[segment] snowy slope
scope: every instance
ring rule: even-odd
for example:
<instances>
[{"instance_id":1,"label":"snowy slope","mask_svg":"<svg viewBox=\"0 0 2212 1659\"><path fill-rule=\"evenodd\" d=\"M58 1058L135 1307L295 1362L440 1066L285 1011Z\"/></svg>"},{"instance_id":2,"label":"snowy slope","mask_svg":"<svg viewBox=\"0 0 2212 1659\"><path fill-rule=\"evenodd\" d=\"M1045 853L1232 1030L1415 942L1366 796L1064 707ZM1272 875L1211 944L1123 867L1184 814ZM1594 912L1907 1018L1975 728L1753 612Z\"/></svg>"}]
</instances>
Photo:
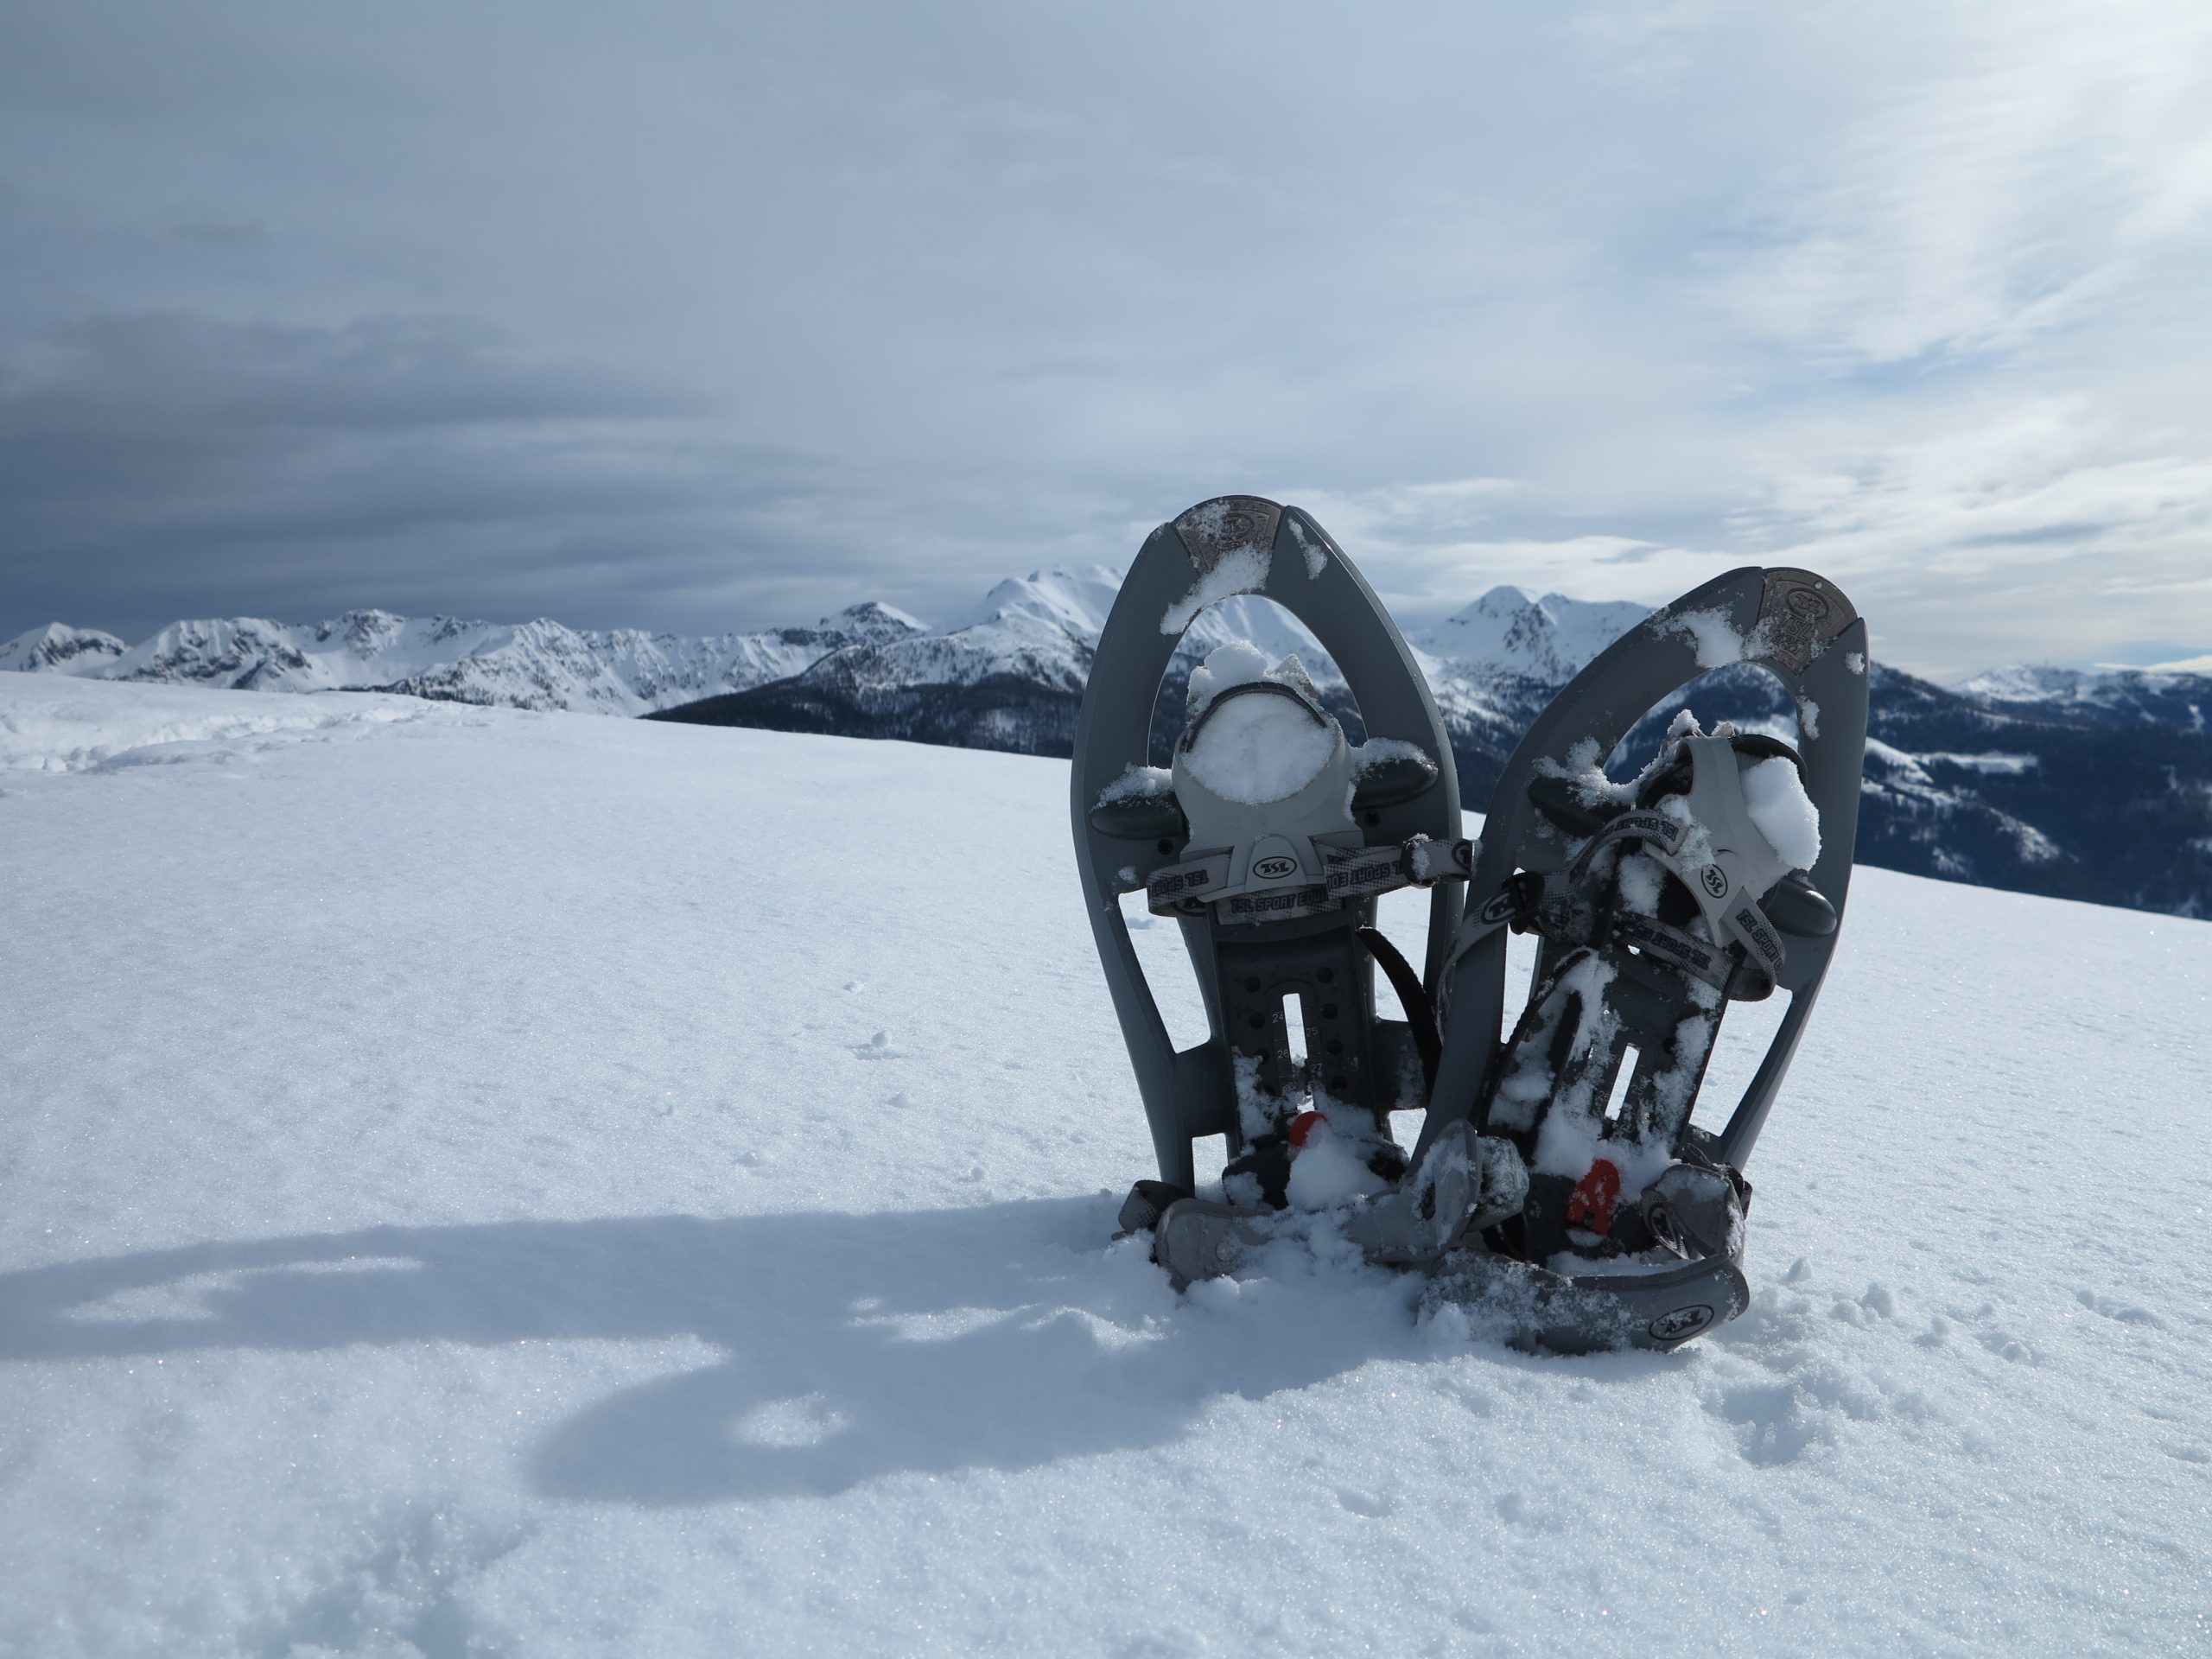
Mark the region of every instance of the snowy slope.
<instances>
[{"instance_id":1,"label":"snowy slope","mask_svg":"<svg viewBox=\"0 0 2212 1659\"><path fill-rule=\"evenodd\" d=\"M1753 1165L1752 1312L1678 1356L1535 1360L1416 1327L1401 1281L1294 1258L1179 1300L1136 1249L1106 1243L1121 1187L1147 1167L1143 1122L1077 905L1062 764L1025 757L358 696L276 698L27 677L0 679L0 936L10 941L0 1221L0 1655L86 1655L2071 1653L2205 1651L2212 1535L2212 1273L2200 1154L2212 926L1864 872L1827 997ZM296 727L237 729L239 704L315 711ZM1164 927L1139 938L1163 969L1180 952Z\"/></svg>"}]
</instances>

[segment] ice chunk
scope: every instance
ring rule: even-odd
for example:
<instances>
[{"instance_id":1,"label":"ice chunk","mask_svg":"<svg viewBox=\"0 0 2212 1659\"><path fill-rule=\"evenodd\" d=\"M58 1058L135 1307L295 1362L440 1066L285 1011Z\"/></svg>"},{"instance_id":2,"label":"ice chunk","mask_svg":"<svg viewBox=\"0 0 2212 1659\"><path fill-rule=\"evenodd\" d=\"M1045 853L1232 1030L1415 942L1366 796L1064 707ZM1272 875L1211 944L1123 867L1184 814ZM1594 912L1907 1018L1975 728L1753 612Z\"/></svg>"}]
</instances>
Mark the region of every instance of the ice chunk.
<instances>
[{"instance_id":1,"label":"ice chunk","mask_svg":"<svg viewBox=\"0 0 2212 1659\"><path fill-rule=\"evenodd\" d=\"M1821 842L1818 811L1805 792L1795 762L1779 756L1758 760L1743 772L1742 785L1747 811L1755 827L1793 868L1809 870L1820 857Z\"/></svg>"}]
</instances>

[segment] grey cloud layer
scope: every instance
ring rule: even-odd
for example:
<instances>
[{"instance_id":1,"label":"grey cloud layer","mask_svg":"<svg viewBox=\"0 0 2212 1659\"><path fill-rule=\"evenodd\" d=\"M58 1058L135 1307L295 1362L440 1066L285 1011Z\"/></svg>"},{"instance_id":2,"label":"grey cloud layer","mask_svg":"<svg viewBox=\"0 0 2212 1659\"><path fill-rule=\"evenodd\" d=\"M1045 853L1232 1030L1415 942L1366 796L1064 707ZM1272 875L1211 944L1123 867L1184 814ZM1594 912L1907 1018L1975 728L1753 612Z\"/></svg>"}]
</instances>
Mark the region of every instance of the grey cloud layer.
<instances>
[{"instance_id":1,"label":"grey cloud layer","mask_svg":"<svg viewBox=\"0 0 2212 1659\"><path fill-rule=\"evenodd\" d=\"M130 632L186 611L316 614L352 602L705 629L809 617L866 594L939 615L1000 575L1061 559L1122 561L1145 525L1219 488L1255 488L1313 505L1407 608L1433 612L1497 580L1647 599L1746 556L1819 563L1877 601L1889 655L1937 668L2212 635L2212 596L2191 584L2206 530L2204 276L2212 35L2191 6L2037 7L1416 9L1379 20L1321 7L597 9L391 6L365 15L240 3L211 15L148 5L0 22L0 629L61 617Z\"/></svg>"}]
</instances>

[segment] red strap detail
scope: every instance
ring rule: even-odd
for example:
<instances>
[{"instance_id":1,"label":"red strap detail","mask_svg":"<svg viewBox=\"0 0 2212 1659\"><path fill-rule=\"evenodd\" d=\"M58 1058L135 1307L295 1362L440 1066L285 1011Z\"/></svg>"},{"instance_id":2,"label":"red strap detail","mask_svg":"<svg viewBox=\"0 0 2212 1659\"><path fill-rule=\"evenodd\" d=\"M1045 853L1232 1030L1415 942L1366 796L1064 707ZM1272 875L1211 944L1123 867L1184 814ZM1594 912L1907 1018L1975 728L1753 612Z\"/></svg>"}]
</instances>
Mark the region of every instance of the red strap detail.
<instances>
[{"instance_id":1,"label":"red strap detail","mask_svg":"<svg viewBox=\"0 0 2212 1659\"><path fill-rule=\"evenodd\" d=\"M1303 1148L1316 1128L1325 1124L1328 1121L1323 1114L1316 1110L1308 1110L1299 1114L1292 1120L1287 1131L1287 1138L1293 1148Z\"/></svg>"},{"instance_id":2,"label":"red strap detail","mask_svg":"<svg viewBox=\"0 0 2212 1659\"><path fill-rule=\"evenodd\" d=\"M1589 1171L1572 1191L1567 1210L1567 1220L1571 1224L1581 1224L1587 1230L1601 1235L1609 1234L1621 1189L1621 1175L1616 1165L1603 1158L1594 1160Z\"/></svg>"}]
</instances>

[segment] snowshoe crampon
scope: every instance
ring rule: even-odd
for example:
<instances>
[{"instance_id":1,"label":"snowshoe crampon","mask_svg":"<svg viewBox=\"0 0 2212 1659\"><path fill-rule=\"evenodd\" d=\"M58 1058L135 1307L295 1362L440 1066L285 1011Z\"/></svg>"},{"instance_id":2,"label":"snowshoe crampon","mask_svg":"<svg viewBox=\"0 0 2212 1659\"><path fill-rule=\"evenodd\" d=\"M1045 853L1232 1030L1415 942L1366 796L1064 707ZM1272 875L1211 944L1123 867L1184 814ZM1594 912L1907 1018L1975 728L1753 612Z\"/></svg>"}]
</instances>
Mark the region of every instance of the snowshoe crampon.
<instances>
[{"instance_id":1,"label":"snowshoe crampon","mask_svg":"<svg viewBox=\"0 0 2212 1659\"><path fill-rule=\"evenodd\" d=\"M1669 1349L1742 1313L1749 1296L1742 1270L1746 1160L1768 1115L1832 957L1850 879L1867 712L1866 626L1840 591L1803 570L1745 568L1714 579L1632 629L1580 672L1539 718L1508 763L1490 807L1464 918L1442 974L1445 1046L1423 1140L1478 1132L1510 1141L1527 1162L1529 1192L1522 1213L1435 1266L1427 1300L1478 1315L1515 1340L1565 1351L1627 1345ZM1741 662L1774 677L1795 712L1796 743L1722 724L1707 734L1684 708L1639 777L1617 783L1602 768L1643 716L1707 673ZM1690 1117L1727 1006L1782 994L1789 999L1764 1058L1724 1123L1707 1128ZM1503 1030L1509 930L1535 934L1538 957L1526 1007L1510 1033Z\"/></svg>"},{"instance_id":2,"label":"snowshoe crampon","mask_svg":"<svg viewBox=\"0 0 2212 1659\"><path fill-rule=\"evenodd\" d=\"M1372 928L1377 895L1410 884L1433 887L1426 983L1432 986L1457 923L1473 849L1462 840L1452 757L1425 682L1387 612L1320 527L1300 510L1249 497L1225 497L1198 505L1147 538L1103 628L1076 730L1071 792L1075 841L1093 930L1150 1123L1160 1179L1139 1184L1123 1209L1124 1228L1151 1230L1159 1258L1179 1281L1228 1272L1251 1249L1324 1209L1378 1262L1421 1266L1522 1203L1519 1160L1506 1146L1485 1150L1467 1125L1434 1141L1415 1173L1390 1130L1391 1114L1423 1106L1440 1050L1433 1020L1378 1018L1372 976L1379 961L1411 1007L1427 1007L1424 979ZM1366 731L1355 750L1294 656L1272 664L1254 648L1225 645L1191 673L1185 727L1167 769L1147 766L1157 696L1184 634L1208 604L1241 594L1276 601L1305 625L1344 676ZM1180 1052L1172 1044L1128 935L1120 898L1143 889L1151 913L1177 920L1201 988L1211 1035ZM1225 1137L1224 1203L1196 1198L1192 1142Z\"/></svg>"}]
</instances>

